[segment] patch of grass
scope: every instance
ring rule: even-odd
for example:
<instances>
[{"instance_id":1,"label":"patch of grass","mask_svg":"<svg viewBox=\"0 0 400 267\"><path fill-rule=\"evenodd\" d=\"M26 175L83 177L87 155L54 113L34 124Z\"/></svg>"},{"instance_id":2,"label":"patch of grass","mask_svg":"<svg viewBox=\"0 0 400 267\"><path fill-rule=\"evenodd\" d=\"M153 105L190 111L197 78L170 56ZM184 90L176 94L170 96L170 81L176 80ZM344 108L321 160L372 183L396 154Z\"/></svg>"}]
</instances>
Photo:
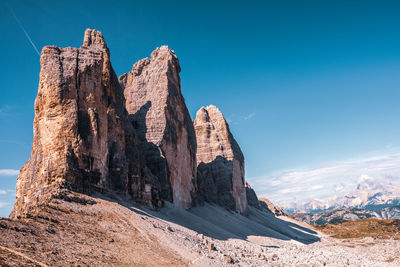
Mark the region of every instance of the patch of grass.
<instances>
[{"instance_id":1,"label":"patch of grass","mask_svg":"<svg viewBox=\"0 0 400 267\"><path fill-rule=\"evenodd\" d=\"M384 261L386 262L390 263L388 262L392 262L396 259L392 257L391 257L386 260Z\"/></svg>"},{"instance_id":2,"label":"patch of grass","mask_svg":"<svg viewBox=\"0 0 400 267\"><path fill-rule=\"evenodd\" d=\"M316 229L325 233L335 238L345 239L352 238L359 238L370 237L380 239L388 239L393 238L400 241L400 220L390 220L368 219L361 220L341 223L336 225L330 224L323 226L315 226Z\"/></svg>"}]
</instances>

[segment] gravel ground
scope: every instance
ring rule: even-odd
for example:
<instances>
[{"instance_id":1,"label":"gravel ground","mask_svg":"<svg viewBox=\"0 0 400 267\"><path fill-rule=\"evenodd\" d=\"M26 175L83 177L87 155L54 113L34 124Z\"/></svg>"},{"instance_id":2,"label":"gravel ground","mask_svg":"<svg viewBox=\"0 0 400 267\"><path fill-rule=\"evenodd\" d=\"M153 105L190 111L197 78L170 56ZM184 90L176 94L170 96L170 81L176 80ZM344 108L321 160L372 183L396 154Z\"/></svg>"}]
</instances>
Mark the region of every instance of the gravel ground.
<instances>
[{"instance_id":1,"label":"gravel ground","mask_svg":"<svg viewBox=\"0 0 400 267\"><path fill-rule=\"evenodd\" d=\"M155 212L143 206L100 196L94 198L73 193L83 199L86 204L72 201L54 200L49 205L39 209L37 214L27 219L16 221L0 219L0 266L119 266L285 266L400 266L400 241L392 239L359 238L355 239L336 239L314 230L310 226L284 216L277 217L252 208L246 217L214 205L207 204L187 211L166 203L165 207Z\"/></svg>"},{"instance_id":2,"label":"gravel ground","mask_svg":"<svg viewBox=\"0 0 400 267\"><path fill-rule=\"evenodd\" d=\"M268 214L262 214L257 210L251 209L248 218L215 206L206 204L205 206L188 211L181 210L169 205L158 212L151 211L144 208L140 209L142 223L136 226L157 236L160 244L164 244L175 250L181 257L188 260L191 266L343 266L400 266L400 241L391 239L375 239L371 238L355 239L336 239L315 231L303 224L284 216L278 218ZM215 218L211 223L209 218Z\"/></svg>"}]
</instances>

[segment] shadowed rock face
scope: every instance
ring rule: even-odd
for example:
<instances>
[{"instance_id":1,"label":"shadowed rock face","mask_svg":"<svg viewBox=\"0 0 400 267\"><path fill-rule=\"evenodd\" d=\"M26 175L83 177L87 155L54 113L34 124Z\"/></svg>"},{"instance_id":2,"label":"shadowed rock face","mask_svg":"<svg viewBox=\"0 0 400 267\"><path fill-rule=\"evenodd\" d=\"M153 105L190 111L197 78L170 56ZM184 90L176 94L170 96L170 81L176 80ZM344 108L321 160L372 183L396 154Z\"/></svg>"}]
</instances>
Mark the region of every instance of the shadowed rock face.
<instances>
[{"instance_id":1,"label":"shadowed rock face","mask_svg":"<svg viewBox=\"0 0 400 267\"><path fill-rule=\"evenodd\" d=\"M258 198L255 192L247 182L245 183L248 205L256 208L263 211L272 213L277 216L281 216L286 214L279 208L280 207L274 205L272 202L265 198Z\"/></svg>"},{"instance_id":2,"label":"shadowed rock face","mask_svg":"<svg viewBox=\"0 0 400 267\"><path fill-rule=\"evenodd\" d=\"M272 212L273 214L277 216L281 216L286 215L281 209L280 207L275 205L269 200L265 198L259 198L259 202L261 209Z\"/></svg>"},{"instance_id":3,"label":"shadowed rock face","mask_svg":"<svg viewBox=\"0 0 400 267\"><path fill-rule=\"evenodd\" d=\"M222 114L217 107L211 105L205 108L203 107L197 112L194 124L196 133L197 145L198 181L199 191L206 201L214 202L242 213L246 213L247 205L246 191L244 185L244 158L240 148L230 132L229 127Z\"/></svg>"},{"instance_id":4,"label":"shadowed rock face","mask_svg":"<svg viewBox=\"0 0 400 267\"><path fill-rule=\"evenodd\" d=\"M139 133L147 165L154 175L158 176L162 189L161 194L163 198L183 208L190 208L196 191L196 138L192 122L181 92L179 72L180 68L179 62L174 52L165 45L153 51L150 59L146 58L138 61L130 72L123 75L119 78L120 83L123 88L126 101L126 108L133 124Z\"/></svg>"},{"instance_id":5,"label":"shadowed rock face","mask_svg":"<svg viewBox=\"0 0 400 267\"><path fill-rule=\"evenodd\" d=\"M53 46L44 47L40 57L41 69L38 94L35 103L34 136L31 157L27 163L21 168L16 187L16 202L12 216L22 215L26 209L65 187L80 191L84 191L90 188L109 189L126 193L132 197L157 205L157 180L144 166L138 152L138 144L124 104L124 95L111 65L109 51L100 32L88 29L85 33L83 45L79 48L60 48ZM153 190L145 190L145 184L153 184Z\"/></svg>"},{"instance_id":6,"label":"shadowed rock face","mask_svg":"<svg viewBox=\"0 0 400 267\"><path fill-rule=\"evenodd\" d=\"M248 205L251 206L252 206L258 209L261 209L261 205L255 192L251 187L249 183L245 182L246 193Z\"/></svg>"}]
</instances>

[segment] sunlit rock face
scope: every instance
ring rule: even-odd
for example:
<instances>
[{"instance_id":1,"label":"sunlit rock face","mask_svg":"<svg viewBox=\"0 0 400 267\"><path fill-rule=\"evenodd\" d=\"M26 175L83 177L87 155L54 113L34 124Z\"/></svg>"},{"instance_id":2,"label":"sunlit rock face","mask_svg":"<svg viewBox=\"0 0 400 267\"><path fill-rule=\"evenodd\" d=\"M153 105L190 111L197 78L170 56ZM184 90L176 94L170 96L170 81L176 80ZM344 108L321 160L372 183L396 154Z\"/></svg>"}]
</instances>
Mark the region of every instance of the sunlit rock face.
<instances>
[{"instance_id":1,"label":"sunlit rock face","mask_svg":"<svg viewBox=\"0 0 400 267\"><path fill-rule=\"evenodd\" d=\"M199 193L203 196L206 201L213 202L244 214L247 210L247 202L244 175L244 158L241 150L231 133L228 125L222 114L218 108L212 105L207 107L202 107L197 113L194 121L194 125L196 133L197 145L198 183Z\"/></svg>"},{"instance_id":2,"label":"sunlit rock face","mask_svg":"<svg viewBox=\"0 0 400 267\"><path fill-rule=\"evenodd\" d=\"M193 124L181 92L180 77L179 78L180 67L178 59L173 51L165 45L153 51L150 59L146 58L135 63L132 70L118 78L123 89L126 100L126 107L132 123L139 133L143 151L145 155L147 165L154 175L158 177L162 189L161 194L162 198L184 208L191 208L196 192L196 139Z\"/></svg>"},{"instance_id":3,"label":"sunlit rock face","mask_svg":"<svg viewBox=\"0 0 400 267\"><path fill-rule=\"evenodd\" d=\"M79 48L61 48L49 46L43 48L40 59L41 69L38 93L35 103L34 136L31 157L27 163L21 168L16 187L16 202L12 216L20 216L30 207L47 198L63 188L68 188L80 191L87 191L92 189L117 191L153 205L159 205L157 194L159 187L157 179L147 170L139 156L138 141L126 111L124 95L110 61L110 54L103 37L99 31L87 29L85 33L83 45ZM145 184L151 185L150 190L145 190Z\"/></svg>"}]
</instances>

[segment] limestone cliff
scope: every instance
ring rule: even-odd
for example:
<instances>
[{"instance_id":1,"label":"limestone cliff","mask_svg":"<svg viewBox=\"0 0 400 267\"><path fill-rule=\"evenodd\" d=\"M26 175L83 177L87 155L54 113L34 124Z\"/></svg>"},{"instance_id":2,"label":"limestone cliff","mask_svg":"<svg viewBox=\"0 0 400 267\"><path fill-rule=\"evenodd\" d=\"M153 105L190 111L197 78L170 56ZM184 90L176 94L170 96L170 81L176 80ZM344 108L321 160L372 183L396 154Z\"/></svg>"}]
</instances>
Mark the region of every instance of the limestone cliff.
<instances>
[{"instance_id":1,"label":"limestone cliff","mask_svg":"<svg viewBox=\"0 0 400 267\"><path fill-rule=\"evenodd\" d=\"M203 107L197 112L194 124L196 133L197 145L198 181L199 191L206 201L217 203L230 209L235 210L241 213L245 213L247 209L247 202L244 177L244 157L240 148L230 132L229 127L220 110L216 107L211 105L205 108Z\"/></svg>"},{"instance_id":2,"label":"limestone cliff","mask_svg":"<svg viewBox=\"0 0 400 267\"><path fill-rule=\"evenodd\" d=\"M124 95L110 61L110 54L103 37L99 31L87 29L85 33L83 45L79 48L61 48L49 46L43 48L40 59L41 69L38 93L35 103L34 136L31 157L27 163L21 168L16 187L16 200L13 215L18 216L24 213L28 208L49 197L62 188L69 188L80 191L85 191L95 188L100 190L109 189L125 193L136 199L145 201L152 205L159 205L157 196L159 187L157 180L145 167L140 158L137 141L125 107Z\"/></svg>"},{"instance_id":3,"label":"limestone cliff","mask_svg":"<svg viewBox=\"0 0 400 267\"><path fill-rule=\"evenodd\" d=\"M146 58L134 64L133 69L119 78L120 83L124 89L126 101L126 108L142 142L142 149L145 155L147 165L154 175L158 176L162 189L162 197L183 208L191 208L196 189L196 140L193 125L183 97L181 91L179 72L180 68L179 62L174 52L165 45L153 51L150 59Z\"/></svg>"}]
</instances>

